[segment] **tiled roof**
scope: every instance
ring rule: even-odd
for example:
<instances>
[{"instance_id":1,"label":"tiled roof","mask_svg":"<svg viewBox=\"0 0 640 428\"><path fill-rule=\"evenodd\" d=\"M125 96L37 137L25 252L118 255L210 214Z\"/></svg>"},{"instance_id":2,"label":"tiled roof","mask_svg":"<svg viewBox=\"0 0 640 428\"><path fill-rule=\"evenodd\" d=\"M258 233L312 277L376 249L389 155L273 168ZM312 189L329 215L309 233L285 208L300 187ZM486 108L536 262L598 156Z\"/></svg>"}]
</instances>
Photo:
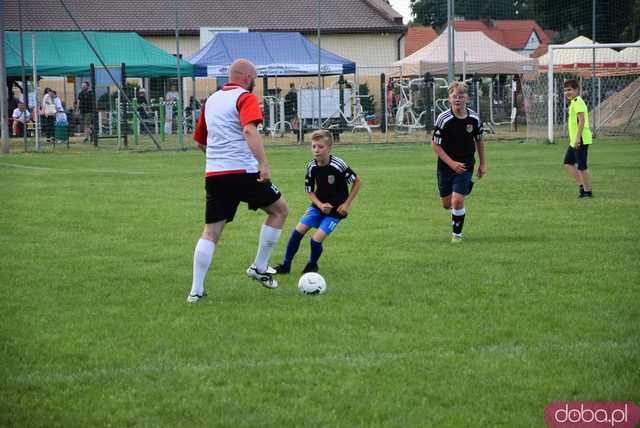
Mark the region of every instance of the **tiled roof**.
<instances>
[{"instance_id":1,"label":"tiled roof","mask_svg":"<svg viewBox=\"0 0 640 428\"><path fill-rule=\"evenodd\" d=\"M535 50L530 55L530 57L533 58L537 58L547 53L548 51L548 46L550 46L546 44L542 44Z\"/></svg>"},{"instance_id":2,"label":"tiled roof","mask_svg":"<svg viewBox=\"0 0 640 428\"><path fill-rule=\"evenodd\" d=\"M317 31L316 0L179 0L180 8L178 12L179 30L184 34L199 34L200 27L248 27L250 31L296 31L310 33ZM133 31L146 35L172 34L175 30L176 20L175 0L64 0L67 6L82 29L94 31ZM321 0L321 31L328 33L389 32L403 32L406 28L402 22L402 16L392 8L386 0ZM23 27L24 31L73 31L77 28L58 0L30 0L21 2ZM5 0L5 29L15 31L19 29L18 0Z\"/></svg>"},{"instance_id":3,"label":"tiled roof","mask_svg":"<svg viewBox=\"0 0 640 428\"><path fill-rule=\"evenodd\" d=\"M430 43L438 37L438 33L431 27L415 26L409 27L405 38L405 56L408 56Z\"/></svg>"},{"instance_id":4,"label":"tiled roof","mask_svg":"<svg viewBox=\"0 0 640 428\"><path fill-rule=\"evenodd\" d=\"M495 20L481 19L483 20L461 21L455 21L455 29L458 31L481 31L495 41L510 49L514 50L523 49L526 45L532 32L536 32L541 44L548 44L550 39L546 32L533 20Z\"/></svg>"}]
</instances>

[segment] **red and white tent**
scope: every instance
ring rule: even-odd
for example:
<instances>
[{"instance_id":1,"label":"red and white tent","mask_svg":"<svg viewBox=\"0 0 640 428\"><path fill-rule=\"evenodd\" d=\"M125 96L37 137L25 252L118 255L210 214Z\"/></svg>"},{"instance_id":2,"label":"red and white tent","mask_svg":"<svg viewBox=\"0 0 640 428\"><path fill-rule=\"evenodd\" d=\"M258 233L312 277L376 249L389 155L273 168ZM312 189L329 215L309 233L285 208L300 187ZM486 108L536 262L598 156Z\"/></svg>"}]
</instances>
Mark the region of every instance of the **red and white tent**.
<instances>
[{"instance_id":1,"label":"red and white tent","mask_svg":"<svg viewBox=\"0 0 640 428\"><path fill-rule=\"evenodd\" d=\"M595 66L596 70L599 74L616 73L637 69L637 61L629 61L619 52L611 48L576 48L574 49L554 49L553 56L553 61L554 71L559 72L577 72L588 71L592 69L594 60L593 54L595 50ZM564 46L572 46L589 45L593 44L591 40L584 36L579 36L563 45ZM546 71L549 63L549 51L538 58L539 62L540 71Z\"/></svg>"},{"instance_id":2,"label":"red and white tent","mask_svg":"<svg viewBox=\"0 0 640 428\"><path fill-rule=\"evenodd\" d=\"M640 48L636 47L628 47L619 52L621 58L626 62L638 64L640 67ZM640 40L634 43L640 44Z\"/></svg>"}]
</instances>

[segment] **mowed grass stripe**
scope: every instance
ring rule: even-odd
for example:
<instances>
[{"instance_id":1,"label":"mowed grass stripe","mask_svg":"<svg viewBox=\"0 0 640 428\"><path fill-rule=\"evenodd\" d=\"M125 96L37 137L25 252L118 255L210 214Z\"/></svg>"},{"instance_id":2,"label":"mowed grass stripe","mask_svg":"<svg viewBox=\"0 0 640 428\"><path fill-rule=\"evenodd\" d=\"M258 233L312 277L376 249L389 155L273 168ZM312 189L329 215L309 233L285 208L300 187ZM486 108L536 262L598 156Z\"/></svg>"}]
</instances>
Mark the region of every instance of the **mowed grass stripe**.
<instances>
[{"instance_id":1,"label":"mowed grass stripe","mask_svg":"<svg viewBox=\"0 0 640 428\"><path fill-rule=\"evenodd\" d=\"M450 215L440 207L436 186L434 154L428 144L335 146L335 154L347 160L363 179L363 187L347 218L327 241L319 266L329 285L329 293L312 299L299 295L295 284L309 254L308 236L303 242L291 275L281 277L279 290L265 290L243 273L255 255L258 232L264 216L241 207L221 239L206 284L209 297L196 305L186 305L194 247L202 229L204 193L202 152L135 153L104 151L79 153L13 154L0 160L10 164L67 170L63 172L0 167L0 244L4 250L0 284L0 426L295 426L430 426L543 427L543 409L551 400L640 400L639 288L640 278L640 190L640 145L637 141L600 139L589 152L596 198L589 201L577 201L577 187L561 166L565 146L488 142L488 175L478 182L468 201L464 244L454 247L449 243ZM290 215L271 263L279 263L290 232L309 202L303 190L303 174L311 153L307 147L267 147L274 180L290 204ZM95 173L99 170L140 171L142 175Z\"/></svg>"}]
</instances>

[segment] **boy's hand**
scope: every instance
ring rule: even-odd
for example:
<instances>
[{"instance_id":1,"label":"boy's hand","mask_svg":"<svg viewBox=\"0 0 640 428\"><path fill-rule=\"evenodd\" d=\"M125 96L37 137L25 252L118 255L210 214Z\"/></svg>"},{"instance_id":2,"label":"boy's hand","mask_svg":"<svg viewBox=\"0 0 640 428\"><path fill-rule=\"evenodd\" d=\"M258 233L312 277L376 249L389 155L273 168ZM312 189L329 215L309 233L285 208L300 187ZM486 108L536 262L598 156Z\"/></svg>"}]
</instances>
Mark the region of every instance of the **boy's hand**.
<instances>
[{"instance_id":1,"label":"boy's hand","mask_svg":"<svg viewBox=\"0 0 640 428\"><path fill-rule=\"evenodd\" d=\"M331 204L327 203L321 203L319 207L322 212L326 215L330 214L330 213L333 208L333 207Z\"/></svg>"},{"instance_id":2,"label":"boy's hand","mask_svg":"<svg viewBox=\"0 0 640 428\"><path fill-rule=\"evenodd\" d=\"M482 178L486 173L486 167L484 164L480 164L477 171L477 176L478 178Z\"/></svg>"},{"instance_id":3,"label":"boy's hand","mask_svg":"<svg viewBox=\"0 0 640 428\"><path fill-rule=\"evenodd\" d=\"M346 202L342 204L337 208L337 212L342 215L345 216L349 213L348 212L350 205L350 204Z\"/></svg>"},{"instance_id":4,"label":"boy's hand","mask_svg":"<svg viewBox=\"0 0 640 428\"><path fill-rule=\"evenodd\" d=\"M452 161L452 164L448 166L456 173L459 174L463 173L467 170L465 164L460 162Z\"/></svg>"}]
</instances>

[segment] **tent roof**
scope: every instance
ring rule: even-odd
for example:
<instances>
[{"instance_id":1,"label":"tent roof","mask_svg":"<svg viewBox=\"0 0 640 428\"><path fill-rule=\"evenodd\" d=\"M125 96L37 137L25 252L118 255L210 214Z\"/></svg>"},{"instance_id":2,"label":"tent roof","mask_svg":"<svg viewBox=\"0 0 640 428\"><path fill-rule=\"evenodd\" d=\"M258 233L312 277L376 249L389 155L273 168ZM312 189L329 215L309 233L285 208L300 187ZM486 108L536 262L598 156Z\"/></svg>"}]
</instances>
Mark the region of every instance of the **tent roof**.
<instances>
[{"instance_id":1,"label":"tent roof","mask_svg":"<svg viewBox=\"0 0 640 428\"><path fill-rule=\"evenodd\" d=\"M239 58L248 59L256 65L258 75L265 76L292 76L317 74L318 66L318 47L299 33L293 32L246 32L242 33L219 33L197 53L189 61L197 66L199 75L224 76L228 75L228 68L233 61ZM355 63L321 48L321 71L323 75L351 74L355 73Z\"/></svg>"},{"instance_id":2,"label":"tent roof","mask_svg":"<svg viewBox=\"0 0 640 428\"><path fill-rule=\"evenodd\" d=\"M582 49L562 49L554 50L554 66L570 66L575 67L581 64L592 66L593 58L593 49L586 48ZM614 64L624 62L619 53L613 49L609 48L600 48L596 50L596 64ZM592 44L592 40L584 36L579 36L563 45L566 46ZM544 66L548 65L549 59L549 54L548 52L538 58L540 66Z\"/></svg>"},{"instance_id":3,"label":"tent roof","mask_svg":"<svg viewBox=\"0 0 640 428\"><path fill-rule=\"evenodd\" d=\"M622 61L627 62L633 63L640 64L640 48L636 47L628 47L619 52L620 58L621 56ZM634 43L640 43L640 40L639 40Z\"/></svg>"},{"instance_id":4,"label":"tent roof","mask_svg":"<svg viewBox=\"0 0 640 428\"><path fill-rule=\"evenodd\" d=\"M134 77L177 76L177 62L174 56L151 44L135 33L84 32L108 67L120 67L120 63L125 63L127 76ZM88 45L80 32L35 32L37 74L46 76L89 75L91 63L95 64L96 68L101 68L100 62ZM20 36L18 32L5 32L5 62L8 76L21 76ZM32 74L32 32L24 32L23 37L26 74ZM194 72L193 65L183 60L181 66L181 76L192 76Z\"/></svg>"},{"instance_id":5,"label":"tent roof","mask_svg":"<svg viewBox=\"0 0 640 428\"><path fill-rule=\"evenodd\" d=\"M481 32L455 32L455 73L462 73L464 64L465 72L469 74L520 74L526 71L534 71L536 60L516 53L497 43ZM398 76L402 75L411 76L421 75L427 72L437 75L447 74L448 66L448 34L446 30L436 40L409 56L392 64L400 69L394 74Z\"/></svg>"}]
</instances>

